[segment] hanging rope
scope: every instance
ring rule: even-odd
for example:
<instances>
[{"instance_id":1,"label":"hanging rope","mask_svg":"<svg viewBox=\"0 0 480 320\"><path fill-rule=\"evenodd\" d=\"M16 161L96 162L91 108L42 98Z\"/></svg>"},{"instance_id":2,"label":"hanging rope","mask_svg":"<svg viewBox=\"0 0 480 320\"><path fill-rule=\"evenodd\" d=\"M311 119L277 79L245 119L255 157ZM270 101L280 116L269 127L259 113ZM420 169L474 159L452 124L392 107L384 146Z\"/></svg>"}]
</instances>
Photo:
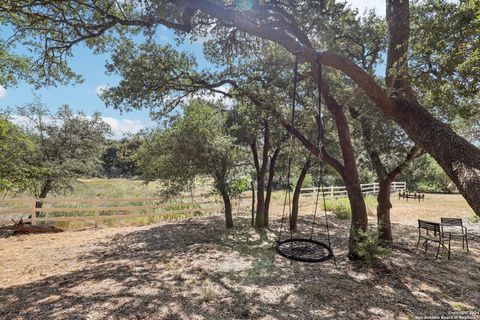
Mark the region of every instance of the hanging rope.
<instances>
[{"instance_id":1,"label":"hanging rope","mask_svg":"<svg viewBox=\"0 0 480 320\"><path fill-rule=\"evenodd\" d=\"M316 213L318 205L319 190L318 187L321 188L322 192L323 203L328 245L331 249L331 240L330 236L328 216L326 206L326 200L324 184L324 172L325 168L323 156L322 152L323 148L324 132L324 127L322 109L322 66L320 62L320 59L323 53L321 53L316 55L316 60L318 71L318 117L317 121L318 131L317 135L319 152L320 166L320 182L317 188L317 201L315 209L314 217L314 221L312 225L311 236L312 238L315 222ZM337 265L335 255L333 255L333 259L335 266Z\"/></svg>"},{"instance_id":2,"label":"hanging rope","mask_svg":"<svg viewBox=\"0 0 480 320\"><path fill-rule=\"evenodd\" d=\"M281 238L281 234L283 229L285 212L287 205L287 196L288 198L289 222L292 218L291 205L291 171L292 159L293 137L288 130L287 133L287 139L289 142L288 160L287 175L287 183L284 201L280 230L277 243ZM293 128L295 124L296 98L297 87L298 77L298 60L297 55L295 55L293 85L293 93L291 119L291 127ZM292 238L292 230L290 230L290 238Z\"/></svg>"},{"instance_id":3,"label":"hanging rope","mask_svg":"<svg viewBox=\"0 0 480 320\"><path fill-rule=\"evenodd\" d=\"M314 238L313 237L314 229L316 220L316 216L318 208L318 202L321 188L323 197L324 204L324 208L326 207L325 202L325 198L323 180L323 157L322 153L324 134L323 136L324 129L322 121L323 120L322 107L321 87L322 71L322 67L318 60L321 55L317 55L316 60L318 72L318 101L317 105L318 107L318 111L316 119L317 125L317 141L319 153L320 165L320 175L317 184L317 188L315 205L313 221L310 235L310 239Z\"/></svg>"}]
</instances>

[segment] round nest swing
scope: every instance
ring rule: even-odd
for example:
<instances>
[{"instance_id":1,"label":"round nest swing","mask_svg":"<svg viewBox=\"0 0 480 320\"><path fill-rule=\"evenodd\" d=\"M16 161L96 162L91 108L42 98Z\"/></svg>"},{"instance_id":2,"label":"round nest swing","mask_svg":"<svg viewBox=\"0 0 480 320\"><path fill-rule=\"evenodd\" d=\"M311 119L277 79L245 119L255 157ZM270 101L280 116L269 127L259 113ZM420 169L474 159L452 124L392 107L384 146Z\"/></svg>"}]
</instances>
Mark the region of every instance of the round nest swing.
<instances>
[{"instance_id":1,"label":"round nest swing","mask_svg":"<svg viewBox=\"0 0 480 320\"><path fill-rule=\"evenodd\" d=\"M316 263L325 261L332 258L336 266L336 260L331 245L328 219L325 200L325 193L323 183L323 177L324 171L323 164L323 160L320 154L320 182L317 188L315 206L310 238L296 237L290 231L290 238L281 240L281 237L284 221L285 210L287 206L287 194L288 196L288 203L289 219L292 219L290 208L290 194L291 188L290 183L291 179L292 149L290 142L288 161L287 186L281 223L278 238L274 246L277 253L287 259L295 261L310 263ZM313 239L320 190L321 190L323 200L328 244L318 241ZM295 57L292 110L291 127L295 127L295 113L296 97L298 74L298 61L296 55ZM322 135L323 129L321 103L321 89L319 85L318 100L318 118L319 132L318 141L319 145L318 149L322 150ZM318 65L318 76L320 80L322 75L320 62ZM290 141L293 138L288 134Z\"/></svg>"},{"instance_id":2,"label":"round nest swing","mask_svg":"<svg viewBox=\"0 0 480 320\"><path fill-rule=\"evenodd\" d=\"M286 258L291 260L303 262L312 263L322 262L328 260L333 257L333 252L330 246L319 241L308 238L288 238L283 240L276 243L275 248L276 252L280 255Z\"/></svg>"}]
</instances>

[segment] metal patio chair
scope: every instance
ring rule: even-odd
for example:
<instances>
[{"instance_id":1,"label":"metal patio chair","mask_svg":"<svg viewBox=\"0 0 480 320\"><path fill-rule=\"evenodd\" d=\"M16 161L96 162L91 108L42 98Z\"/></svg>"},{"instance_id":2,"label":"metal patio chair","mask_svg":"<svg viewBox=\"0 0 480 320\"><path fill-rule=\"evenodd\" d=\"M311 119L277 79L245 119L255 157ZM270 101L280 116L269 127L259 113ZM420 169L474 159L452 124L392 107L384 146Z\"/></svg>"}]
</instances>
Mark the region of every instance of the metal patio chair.
<instances>
[{"instance_id":1,"label":"metal patio chair","mask_svg":"<svg viewBox=\"0 0 480 320\"><path fill-rule=\"evenodd\" d=\"M425 239L422 245L425 247L425 252L427 251L429 244L433 242L438 243L438 246L436 255L436 259L438 259L439 252L442 247L448 251L448 259L450 259L450 252L451 234L448 232L442 232L440 223L431 222L422 220L418 220L418 229L419 235L416 248L418 249L421 239Z\"/></svg>"},{"instance_id":2,"label":"metal patio chair","mask_svg":"<svg viewBox=\"0 0 480 320\"><path fill-rule=\"evenodd\" d=\"M460 218L443 218L442 216L441 221L442 225L441 228L443 233L444 227L447 227L450 233L452 238L461 238L462 240L462 246L464 250L466 245L467 252L469 252L468 239L468 232L467 228L463 225L463 220ZM460 227L461 231L461 233L459 232L457 227Z\"/></svg>"}]
</instances>

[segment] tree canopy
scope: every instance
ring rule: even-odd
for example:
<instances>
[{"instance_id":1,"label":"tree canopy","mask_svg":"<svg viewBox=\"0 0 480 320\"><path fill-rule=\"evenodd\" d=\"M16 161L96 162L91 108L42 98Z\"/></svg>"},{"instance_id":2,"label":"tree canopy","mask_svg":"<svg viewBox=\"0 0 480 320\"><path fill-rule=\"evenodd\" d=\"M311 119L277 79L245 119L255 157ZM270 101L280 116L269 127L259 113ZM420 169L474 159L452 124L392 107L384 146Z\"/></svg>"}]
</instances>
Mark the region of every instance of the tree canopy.
<instances>
[{"instance_id":1,"label":"tree canopy","mask_svg":"<svg viewBox=\"0 0 480 320\"><path fill-rule=\"evenodd\" d=\"M146 139L139 151L138 160L146 180L160 180L165 183L167 193L176 193L188 190L196 177L208 177L213 179L215 191L222 196L224 202L226 222L227 227L233 227L232 207L230 198L238 192L236 188L244 177L241 172L242 152L234 143L232 136L228 134L228 128L226 124L226 116L222 111L222 106L213 104L200 100L194 100L184 107L182 115L172 123L168 128L154 132Z\"/></svg>"},{"instance_id":2,"label":"tree canopy","mask_svg":"<svg viewBox=\"0 0 480 320\"><path fill-rule=\"evenodd\" d=\"M10 191L21 191L27 189L32 182L41 172L41 167L38 171L30 165L36 152L36 147L33 141L19 128L7 119L0 119L0 192L6 193Z\"/></svg>"},{"instance_id":3,"label":"tree canopy","mask_svg":"<svg viewBox=\"0 0 480 320\"><path fill-rule=\"evenodd\" d=\"M110 131L110 126L102 120L101 116L97 113L89 117L82 113L75 114L68 106L61 106L57 113L51 114L46 107L37 101L19 108L17 114L24 118L24 130L38 147L32 158L32 167L41 169L42 174L30 183L29 189L35 196L43 198L51 191L55 193L62 193L71 190L78 177L91 176L100 169L100 157L104 148L105 137Z\"/></svg>"}]
</instances>

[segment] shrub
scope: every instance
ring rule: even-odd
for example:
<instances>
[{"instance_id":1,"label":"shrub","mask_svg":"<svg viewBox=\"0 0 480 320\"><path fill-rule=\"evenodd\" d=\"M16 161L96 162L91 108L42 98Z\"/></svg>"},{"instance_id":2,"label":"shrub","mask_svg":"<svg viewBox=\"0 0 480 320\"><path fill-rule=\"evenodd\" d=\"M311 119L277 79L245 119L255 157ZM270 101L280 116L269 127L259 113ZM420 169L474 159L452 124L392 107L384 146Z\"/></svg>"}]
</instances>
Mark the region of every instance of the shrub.
<instances>
[{"instance_id":1,"label":"shrub","mask_svg":"<svg viewBox=\"0 0 480 320\"><path fill-rule=\"evenodd\" d=\"M369 229L366 231L357 231L356 240L357 242L354 248L354 252L362 259L370 263L376 260L380 257L388 254L389 250L381 246L381 242L378 238L378 232L374 229Z\"/></svg>"},{"instance_id":2,"label":"shrub","mask_svg":"<svg viewBox=\"0 0 480 320\"><path fill-rule=\"evenodd\" d=\"M326 199L325 204L325 209L334 213L337 218L342 219L350 219L351 217L351 210L349 202L347 198L337 198L333 199Z\"/></svg>"},{"instance_id":3,"label":"shrub","mask_svg":"<svg viewBox=\"0 0 480 320\"><path fill-rule=\"evenodd\" d=\"M334 199L326 199L325 203L326 205L325 207L327 211L333 212L337 218L342 219L350 219L352 215L350 204L348 198L336 198ZM365 196L365 201L368 215L375 215L376 211L377 203L376 197L372 195Z\"/></svg>"},{"instance_id":4,"label":"shrub","mask_svg":"<svg viewBox=\"0 0 480 320\"><path fill-rule=\"evenodd\" d=\"M325 199L325 203L324 204L322 203L323 207L324 205L324 210L331 211L333 211L334 203L336 199Z\"/></svg>"},{"instance_id":5,"label":"shrub","mask_svg":"<svg viewBox=\"0 0 480 320\"><path fill-rule=\"evenodd\" d=\"M365 198L367 213L370 216L374 216L376 215L377 201L376 197L373 195L367 195Z\"/></svg>"},{"instance_id":6,"label":"shrub","mask_svg":"<svg viewBox=\"0 0 480 320\"><path fill-rule=\"evenodd\" d=\"M479 216L475 214L473 214L469 219L468 217L468 221L471 223L480 223L480 216Z\"/></svg>"},{"instance_id":7,"label":"shrub","mask_svg":"<svg viewBox=\"0 0 480 320\"><path fill-rule=\"evenodd\" d=\"M351 218L352 214L350 206L347 202L347 204L343 202L336 202L333 207L333 211L336 217L340 219L344 219L346 220Z\"/></svg>"}]
</instances>

